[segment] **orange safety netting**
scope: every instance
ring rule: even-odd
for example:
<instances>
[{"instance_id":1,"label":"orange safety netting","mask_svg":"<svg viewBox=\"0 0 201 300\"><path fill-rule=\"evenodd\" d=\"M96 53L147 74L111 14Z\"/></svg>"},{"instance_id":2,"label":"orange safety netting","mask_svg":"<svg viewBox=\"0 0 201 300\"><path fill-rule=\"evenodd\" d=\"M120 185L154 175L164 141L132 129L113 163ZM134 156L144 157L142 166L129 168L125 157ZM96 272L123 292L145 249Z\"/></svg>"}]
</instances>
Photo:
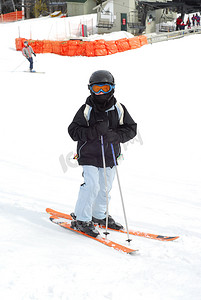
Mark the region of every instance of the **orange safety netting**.
<instances>
[{"instance_id":1,"label":"orange safety netting","mask_svg":"<svg viewBox=\"0 0 201 300\"><path fill-rule=\"evenodd\" d=\"M117 49L118 47L118 52L123 52L131 49L127 38L122 38L124 39L120 39L116 41Z\"/></svg>"},{"instance_id":2,"label":"orange safety netting","mask_svg":"<svg viewBox=\"0 0 201 300\"><path fill-rule=\"evenodd\" d=\"M78 54L76 54L78 46L78 44L81 42L77 40L71 40L69 41L68 42L68 48L69 46L68 51L68 56L75 56Z\"/></svg>"},{"instance_id":3,"label":"orange safety netting","mask_svg":"<svg viewBox=\"0 0 201 300\"><path fill-rule=\"evenodd\" d=\"M76 55L77 56L86 56L86 46L85 42L81 41L80 42L77 46Z\"/></svg>"},{"instance_id":4,"label":"orange safety netting","mask_svg":"<svg viewBox=\"0 0 201 300\"><path fill-rule=\"evenodd\" d=\"M102 56L114 54L118 52L121 52L133 49L136 49L144 45L148 44L146 36L137 36L139 37L128 38L130 39L125 38L114 41L106 41L102 39L101 40L91 41L70 40L68 41L57 41L43 40L43 41L27 39L29 44L33 49L35 53L52 53L65 56L86 56L90 57L95 56ZM19 51L24 47L24 43L25 39L23 38L16 38L15 41L16 46L16 50Z\"/></svg>"},{"instance_id":5,"label":"orange safety netting","mask_svg":"<svg viewBox=\"0 0 201 300\"><path fill-rule=\"evenodd\" d=\"M140 40L139 37L132 37L134 38L129 38L128 41L131 49L134 49L142 47L141 46Z\"/></svg>"},{"instance_id":6,"label":"orange safety netting","mask_svg":"<svg viewBox=\"0 0 201 300\"><path fill-rule=\"evenodd\" d=\"M59 41L51 41L52 45L52 53L56 54L61 55L61 42Z\"/></svg>"},{"instance_id":7,"label":"orange safety netting","mask_svg":"<svg viewBox=\"0 0 201 300\"><path fill-rule=\"evenodd\" d=\"M61 42L60 47L61 45L61 55L66 56L68 56L69 45L68 42Z\"/></svg>"},{"instance_id":8,"label":"orange safety netting","mask_svg":"<svg viewBox=\"0 0 201 300\"><path fill-rule=\"evenodd\" d=\"M43 53L52 53L53 51L53 45L51 41L49 40L44 40L43 43L43 50L42 48Z\"/></svg>"},{"instance_id":9,"label":"orange safety netting","mask_svg":"<svg viewBox=\"0 0 201 300\"><path fill-rule=\"evenodd\" d=\"M148 44L147 37L143 35L141 36L139 36L140 44L142 46Z\"/></svg>"},{"instance_id":10,"label":"orange safety netting","mask_svg":"<svg viewBox=\"0 0 201 300\"><path fill-rule=\"evenodd\" d=\"M16 38L15 41L16 50L18 51L22 50L23 46L23 43L25 39L20 38Z\"/></svg>"},{"instance_id":11,"label":"orange safety netting","mask_svg":"<svg viewBox=\"0 0 201 300\"><path fill-rule=\"evenodd\" d=\"M5 14L1 14L0 17L0 22L7 22L16 21L22 19L23 13L22 15L22 11L17 11L13 12Z\"/></svg>"},{"instance_id":12,"label":"orange safety netting","mask_svg":"<svg viewBox=\"0 0 201 300\"><path fill-rule=\"evenodd\" d=\"M117 53L118 51L117 45L116 45L115 41L105 41L105 45L107 50L108 55Z\"/></svg>"},{"instance_id":13,"label":"orange safety netting","mask_svg":"<svg viewBox=\"0 0 201 300\"><path fill-rule=\"evenodd\" d=\"M85 42L86 44L85 52L86 56L91 57L91 56L95 56L95 54L94 49L95 51L94 46L94 42L92 41L87 42L89 41Z\"/></svg>"},{"instance_id":14,"label":"orange safety netting","mask_svg":"<svg viewBox=\"0 0 201 300\"><path fill-rule=\"evenodd\" d=\"M105 43L105 40L98 40L94 42L94 52L95 56L104 56L108 54Z\"/></svg>"}]
</instances>

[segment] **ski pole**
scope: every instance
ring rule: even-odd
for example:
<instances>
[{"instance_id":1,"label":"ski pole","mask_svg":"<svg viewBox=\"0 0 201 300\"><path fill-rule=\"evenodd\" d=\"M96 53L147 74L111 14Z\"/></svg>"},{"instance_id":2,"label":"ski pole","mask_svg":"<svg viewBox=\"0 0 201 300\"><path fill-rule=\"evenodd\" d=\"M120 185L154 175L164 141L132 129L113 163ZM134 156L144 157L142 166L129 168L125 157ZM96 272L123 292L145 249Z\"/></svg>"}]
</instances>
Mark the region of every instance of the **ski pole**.
<instances>
[{"instance_id":1,"label":"ski pole","mask_svg":"<svg viewBox=\"0 0 201 300\"><path fill-rule=\"evenodd\" d=\"M14 72L26 61L22 61L14 70L11 71Z\"/></svg>"},{"instance_id":2,"label":"ski pole","mask_svg":"<svg viewBox=\"0 0 201 300\"><path fill-rule=\"evenodd\" d=\"M108 188L107 181L106 168L105 157L104 148L103 137L101 134L101 141L102 157L103 162L104 174L105 183L106 197L106 231L104 233L106 237L107 240L107 235L109 234L108 229L108 201L109 203L108 198Z\"/></svg>"},{"instance_id":3,"label":"ski pole","mask_svg":"<svg viewBox=\"0 0 201 300\"><path fill-rule=\"evenodd\" d=\"M116 172L118 184L121 198L122 205L124 216L126 226L127 236L127 240L130 245L130 241L132 241L132 239L130 239L129 234L127 219L126 214L124 202L123 197L120 181L118 171L116 159L113 145L111 142L111 146L113 158Z\"/></svg>"}]
</instances>

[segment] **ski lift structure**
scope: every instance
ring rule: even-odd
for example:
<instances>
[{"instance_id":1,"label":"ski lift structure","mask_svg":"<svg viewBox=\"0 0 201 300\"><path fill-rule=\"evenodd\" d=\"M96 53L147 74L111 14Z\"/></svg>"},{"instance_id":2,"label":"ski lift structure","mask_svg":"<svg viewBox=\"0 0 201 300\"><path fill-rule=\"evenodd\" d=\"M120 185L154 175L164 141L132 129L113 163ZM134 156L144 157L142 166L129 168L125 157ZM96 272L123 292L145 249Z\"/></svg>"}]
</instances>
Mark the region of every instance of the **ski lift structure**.
<instances>
[{"instance_id":1,"label":"ski lift structure","mask_svg":"<svg viewBox=\"0 0 201 300\"><path fill-rule=\"evenodd\" d=\"M175 31L176 27L175 28L174 16L170 15L167 14L167 10L166 9L164 10L163 11L159 21L159 32L171 32Z\"/></svg>"},{"instance_id":2,"label":"ski lift structure","mask_svg":"<svg viewBox=\"0 0 201 300\"><path fill-rule=\"evenodd\" d=\"M146 28L145 24L143 24L141 20L139 20L138 10L133 10L128 13L128 22L127 20L128 27L138 31L139 32L143 32L145 29ZM139 21L136 21L137 20Z\"/></svg>"},{"instance_id":3,"label":"ski lift structure","mask_svg":"<svg viewBox=\"0 0 201 300\"><path fill-rule=\"evenodd\" d=\"M93 8L93 10L97 10L97 23L96 27L101 28L107 29L111 29L113 27L114 23L114 16L112 8L112 5L110 8L110 0L108 0L104 2Z\"/></svg>"}]
</instances>

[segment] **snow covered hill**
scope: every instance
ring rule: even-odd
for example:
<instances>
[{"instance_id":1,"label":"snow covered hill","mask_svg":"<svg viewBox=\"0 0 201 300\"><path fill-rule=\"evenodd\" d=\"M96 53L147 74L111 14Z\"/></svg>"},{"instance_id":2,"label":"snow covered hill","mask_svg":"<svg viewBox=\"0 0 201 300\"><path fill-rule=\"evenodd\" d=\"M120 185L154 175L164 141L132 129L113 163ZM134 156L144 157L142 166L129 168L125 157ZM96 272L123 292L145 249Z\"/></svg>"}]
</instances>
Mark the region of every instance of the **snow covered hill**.
<instances>
[{"instance_id":1,"label":"snow covered hill","mask_svg":"<svg viewBox=\"0 0 201 300\"><path fill-rule=\"evenodd\" d=\"M21 53L15 51L15 39L18 35L18 25L26 32L28 24L34 23L34 28L38 30L38 35L42 35L44 20L31 20L7 24L0 24L0 76L1 82L0 113L0 294L2 299L29 300L81 300L120 300L124 299L133 300L149 299L158 300L199 300L201 293L201 202L200 183L201 153L200 130L201 126L200 111L200 55L201 37L197 35L177 40L146 46L139 49L104 57L91 58L85 57L63 57L51 54L38 54L33 64L36 70L45 72L45 74L32 74L23 72L29 68ZM72 212L82 180L82 169L71 159L76 150L76 145L67 134L67 128L77 110L84 102L89 93L87 87L89 77L94 70L107 69L112 72L116 80L116 98L126 106L138 125L139 135L134 141L122 146L124 159L119 166L119 172L127 214L129 228L165 235L179 235L180 239L173 242L161 242L133 236L131 247L140 251L133 257L118 252L79 235L63 230L49 221L44 208L48 207L65 212ZM110 212L115 219L124 224L122 209L117 183L115 180L110 208ZM117 242L127 245L126 236L119 233L111 233L110 238ZM49 19L45 17L48 26Z\"/></svg>"}]
</instances>

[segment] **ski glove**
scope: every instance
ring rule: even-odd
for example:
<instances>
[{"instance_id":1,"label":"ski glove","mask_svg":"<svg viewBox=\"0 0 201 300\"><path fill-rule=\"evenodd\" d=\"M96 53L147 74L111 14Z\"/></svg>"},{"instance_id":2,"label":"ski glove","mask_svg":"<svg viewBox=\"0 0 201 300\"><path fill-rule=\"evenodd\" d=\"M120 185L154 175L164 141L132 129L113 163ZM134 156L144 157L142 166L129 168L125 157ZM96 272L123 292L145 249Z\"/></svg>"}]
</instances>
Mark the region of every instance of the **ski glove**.
<instances>
[{"instance_id":1,"label":"ski glove","mask_svg":"<svg viewBox=\"0 0 201 300\"><path fill-rule=\"evenodd\" d=\"M91 127L89 127L88 132L88 139L91 140L99 138L101 135L105 135L107 133L109 125L109 122L106 120L102 121L100 121L96 123Z\"/></svg>"},{"instance_id":2,"label":"ski glove","mask_svg":"<svg viewBox=\"0 0 201 300\"><path fill-rule=\"evenodd\" d=\"M108 120L104 120L104 121L97 122L94 126L95 126L98 136L104 135L106 134L108 130L109 124Z\"/></svg>"},{"instance_id":3,"label":"ski glove","mask_svg":"<svg viewBox=\"0 0 201 300\"><path fill-rule=\"evenodd\" d=\"M36 58L36 54L34 53L33 54Z\"/></svg>"},{"instance_id":4,"label":"ski glove","mask_svg":"<svg viewBox=\"0 0 201 300\"><path fill-rule=\"evenodd\" d=\"M108 143L112 143L113 144L118 143L120 142L120 138L118 134L119 133L117 133L113 130L109 130L104 137L105 139Z\"/></svg>"}]
</instances>

